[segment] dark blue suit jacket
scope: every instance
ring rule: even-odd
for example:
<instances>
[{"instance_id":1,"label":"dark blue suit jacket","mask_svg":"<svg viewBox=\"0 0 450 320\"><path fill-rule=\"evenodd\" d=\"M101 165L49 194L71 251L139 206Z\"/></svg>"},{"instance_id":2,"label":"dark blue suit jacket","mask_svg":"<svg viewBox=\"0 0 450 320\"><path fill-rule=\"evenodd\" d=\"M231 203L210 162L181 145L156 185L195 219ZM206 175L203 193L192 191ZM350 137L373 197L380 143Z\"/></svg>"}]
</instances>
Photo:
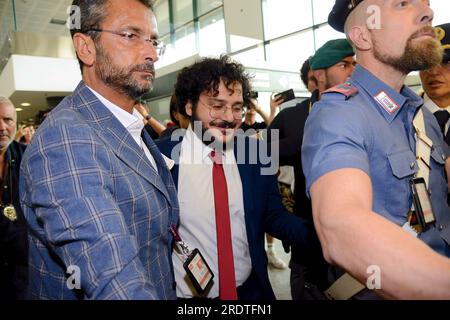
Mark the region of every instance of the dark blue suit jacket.
<instances>
[{"instance_id":1,"label":"dark blue suit jacket","mask_svg":"<svg viewBox=\"0 0 450 320\"><path fill-rule=\"evenodd\" d=\"M251 259L253 268L252 274L244 285L245 289L238 292L240 299L251 300L257 299L270 300L276 299L268 277L267 264L267 258L265 250L265 232L277 238L299 246L309 246L311 241L309 232L305 225L303 220L287 212L282 204L275 175L261 175L261 170L263 166L258 159L257 164L250 164L248 151L245 151L245 164L238 163L238 168L242 182L246 228ZM171 141L171 137L165 137L155 142L163 154L170 158L174 147L183 141ZM179 167L177 163L171 170L176 187L178 185L178 179ZM239 154L243 150L239 150L235 147L235 159L240 159ZM246 137L245 145L248 146L252 138ZM247 146L245 150L249 150Z\"/></svg>"}]
</instances>

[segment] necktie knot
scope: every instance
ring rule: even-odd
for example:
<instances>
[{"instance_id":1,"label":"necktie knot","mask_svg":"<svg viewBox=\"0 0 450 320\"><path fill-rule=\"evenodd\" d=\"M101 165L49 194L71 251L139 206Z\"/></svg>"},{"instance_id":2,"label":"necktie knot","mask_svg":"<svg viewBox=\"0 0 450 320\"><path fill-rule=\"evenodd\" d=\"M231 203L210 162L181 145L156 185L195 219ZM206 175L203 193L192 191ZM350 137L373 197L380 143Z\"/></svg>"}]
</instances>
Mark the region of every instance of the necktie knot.
<instances>
[{"instance_id":1,"label":"necktie knot","mask_svg":"<svg viewBox=\"0 0 450 320\"><path fill-rule=\"evenodd\" d=\"M445 137L445 128L446 124L450 117L450 113L446 110L442 110L434 112L434 114L439 124L441 131Z\"/></svg>"},{"instance_id":2,"label":"necktie knot","mask_svg":"<svg viewBox=\"0 0 450 320\"><path fill-rule=\"evenodd\" d=\"M223 164L223 158L221 152L211 151L209 155L214 164Z\"/></svg>"}]
</instances>

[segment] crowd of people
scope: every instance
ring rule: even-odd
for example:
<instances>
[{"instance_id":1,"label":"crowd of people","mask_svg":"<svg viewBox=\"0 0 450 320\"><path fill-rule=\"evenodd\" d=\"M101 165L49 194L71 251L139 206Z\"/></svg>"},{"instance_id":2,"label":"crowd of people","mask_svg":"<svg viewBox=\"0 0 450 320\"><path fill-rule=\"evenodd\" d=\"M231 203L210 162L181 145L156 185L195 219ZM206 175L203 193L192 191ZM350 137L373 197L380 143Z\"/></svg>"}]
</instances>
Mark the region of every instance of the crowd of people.
<instances>
[{"instance_id":1,"label":"crowd of people","mask_svg":"<svg viewBox=\"0 0 450 320\"><path fill-rule=\"evenodd\" d=\"M304 62L300 75L312 96L292 107L279 111L283 98L271 96L269 116L261 108L244 66L226 55L201 59L179 72L170 102L171 125L166 127L153 118L140 98L152 88L155 80L154 64L165 49L159 39L152 1L138 0L72 1L80 8L81 26L70 30L83 77L76 89L48 114L36 132L33 125L17 126L17 115L12 101L0 96L0 296L3 300L44 299L62 300L107 299L166 299L275 300L268 273L268 263L277 268L286 267L273 251L273 238L279 239L290 253L290 288L293 300L354 299L450 299L450 209L448 205L450 168L450 23L433 27L433 12L428 1L337 0L327 22L346 38L329 40ZM419 71L424 91L420 97L404 84L410 71ZM382 27L368 23L369 7L378 6ZM293 167L293 177L286 179L284 167ZM255 121L258 113L265 122Z\"/></svg>"}]
</instances>

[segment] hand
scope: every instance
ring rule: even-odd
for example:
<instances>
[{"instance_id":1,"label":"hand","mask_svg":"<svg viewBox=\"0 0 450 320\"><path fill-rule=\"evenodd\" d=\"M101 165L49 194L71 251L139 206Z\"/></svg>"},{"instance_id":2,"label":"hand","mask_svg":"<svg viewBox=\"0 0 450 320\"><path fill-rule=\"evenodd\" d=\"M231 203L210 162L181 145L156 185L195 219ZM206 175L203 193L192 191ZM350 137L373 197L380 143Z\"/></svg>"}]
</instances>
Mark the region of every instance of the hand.
<instances>
[{"instance_id":1,"label":"hand","mask_svg":"<svg viewBox=\"0 0 450 320\"><path fill-rule=\"evenodd\" d=\"M284 101L283 97L281 96L280 96L276 98L275 99L274 94L272 94L270 98L270 105L271 113L275 113L277 109Z\"/></svg>"},{"instance_id":2,"label":"hand","mask_svg":"<svg viewBox=\"0 0 450 320\"><path fill-rule=\"evenodd\" d=\"M15 136L15 140L18 141L24 136L24 132L23 131L25 127L24 123L23 125L19 125L18 129Z\"/></svg>"},{"instance_id":3,"label":"hand","mask_svg":"<svg viewBox=\"0 0 450 320\"><path fill-rule=\"evenodd\" d=\"M256 99L252 98L251 97L250 102L249 108L250 110L252 109L259 113L260 113L262 109L261 108L258 104L258 101Z\"/></svg>"},{"instance_id":4,"label":"hand","mask_svg":"<svg viewBox=\"0 0 450 320\"><path fill-rule=\"evenodd\" d=\"M146 120L145 119L149 114L146 108L143 104L139 103L138 103L133 107L144 117L144 121L146 124Z\"/></svg>"}]
</instances>

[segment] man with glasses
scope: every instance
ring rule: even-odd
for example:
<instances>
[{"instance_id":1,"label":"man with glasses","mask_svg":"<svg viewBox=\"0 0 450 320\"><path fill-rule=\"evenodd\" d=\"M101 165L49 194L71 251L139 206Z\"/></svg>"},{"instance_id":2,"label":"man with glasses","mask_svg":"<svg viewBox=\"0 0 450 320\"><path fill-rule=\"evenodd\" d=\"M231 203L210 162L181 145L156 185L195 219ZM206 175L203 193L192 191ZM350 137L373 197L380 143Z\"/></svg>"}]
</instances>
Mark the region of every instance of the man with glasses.
<instances>
[{"instance_id":1,"label":"man with glasses","mask_svg":"<svg viewBox=\"0 0 450 320\"><path fill-rule=\"evenodd\" d=\"M287 213L282 205L275 174L265 175L257 147L259 140L235 133L242 123L245 107L249 105L251 90L248 77L242 65L234 62L227 55L218 59L206 58L182 70L178 77L175 90L181 113L191 119L188 130L157 141L160 151L177 162L172 171L177 188L180 207L180 224L178 230L181 241L193 252L198 249L215 278L201 288L183 267L194 256L188 255L188 259L176 249L173 256L178 298L218 298L224 300L242 299L246 300L275 299L268 277L264 238L266 232L278 238L303 247L309 244L309 236L301 219Z\"/></svg>"},{"instance_id":2,"label":"man with glasses","mask_svg":"<svg viewBox=\"0 0 450 320\"><path fill-rule=\"evenodd\" d=\"M81 25L70 31L82 72L82 80L72 95L63 100L48 116L28 148L21 169L21 200L23 210L30 227L30 298L37 299L172 299L176 297L171 256L173 237L168 228L178 223L178 204L175 187L165 161L152 140L144 130L144 119L134 107L138 99L152 88L155 75L154 66L163 47L157 38L156 20L149 1L127 0L75 0L75 14L80 14Z\"/></svg>"}]
</instances>

